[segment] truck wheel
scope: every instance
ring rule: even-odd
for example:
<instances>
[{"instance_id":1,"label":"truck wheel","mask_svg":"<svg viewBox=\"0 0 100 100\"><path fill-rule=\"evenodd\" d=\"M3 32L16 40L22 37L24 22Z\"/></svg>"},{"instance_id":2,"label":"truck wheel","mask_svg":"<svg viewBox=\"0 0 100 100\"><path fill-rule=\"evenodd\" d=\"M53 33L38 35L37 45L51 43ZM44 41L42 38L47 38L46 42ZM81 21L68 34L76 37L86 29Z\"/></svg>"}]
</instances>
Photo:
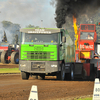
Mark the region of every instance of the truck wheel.
<instances>
[{"instance_id":1,"label":"truck wheel","mask_svg":"<svg viewBox=\"0 0 100 100\"><path fill-rule=\"evenodd\" d=\"M65 80L65 69L64 62L61 67L61 80Z\"/></svg>"},{"instance_id":2,"label":"truck wheel","mask_svg":"<svg viewBox=\"0 0 100 100\"><path fill-rule=\"evenodd\" d=\"M57 75L57 80L65 80L65 71L64 62L61 66L61 72L58 72Z\"/></svg>"},{"instance_id":3,"label":"truck wheel","mask_svg":"<svg viewBox=\"0 0 100 100\"><path fill-rule=\"evenodd\" d=\"M65 77L67 81L68 80L74 80L74 65L72 63L71 66L70 73L66 73Z\"/></svg>"},{"instance_id":4,"label":"truck wheel","mask_svg":"<svg viewBox=\"0 0 100 100\"><path fill-rule=\"evenodd\" d=\"M8 63L7 57L8 59L7 52L8 51L3 51L1 54L1 63L4 63L2 64Z\"/></svg>"},{"instance_id":5,"label":"truck wheel","mask_svg":"<svg viewBox=\"0 0 100 100\"><path fill-rule=\"evenodd\" d=\"M71 67L70 78L72 80L74 80L74 67L73 63Z\"/></svg>"},{"instance_id":6,"label":"truck wheel","mask_svg":"<svg viewBox=\"0 0 100 100\"><path fill-rule=\"evenodd\" d=\"M12 52L11 55L11 63L14 64L19 64L19 52Z\"/></svg>"},{"instance_id":7,"label":"truck wheel","mask_svg":"<svg viewBox=\"0 0 100 100\"><path fill-rule=\"evenodd\" d=\"M23 80L28 80L29 78L29 73L23 72L21 72L21 76Z\"/></svg>"}]
</instances>

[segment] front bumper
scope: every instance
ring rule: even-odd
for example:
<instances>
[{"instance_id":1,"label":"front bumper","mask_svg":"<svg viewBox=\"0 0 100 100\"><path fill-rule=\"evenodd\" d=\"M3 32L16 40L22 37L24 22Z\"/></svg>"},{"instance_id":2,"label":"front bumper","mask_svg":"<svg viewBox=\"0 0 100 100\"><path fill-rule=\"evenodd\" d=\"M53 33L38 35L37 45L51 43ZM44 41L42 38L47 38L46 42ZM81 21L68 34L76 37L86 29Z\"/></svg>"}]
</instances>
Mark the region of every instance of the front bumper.
<instances>
[{"instance_id":1,"label":"front bumper","mask_svg":"<svg viewBox=\"0 0 100 100\"><path fill-rule=\"evenodd\" d=\"M31 73L49 73L56 72L61 70L60 67L59 61L26 61L22 60L24 61L20 60L19 63L19 70Z\"/></svg>"}]
</instances>

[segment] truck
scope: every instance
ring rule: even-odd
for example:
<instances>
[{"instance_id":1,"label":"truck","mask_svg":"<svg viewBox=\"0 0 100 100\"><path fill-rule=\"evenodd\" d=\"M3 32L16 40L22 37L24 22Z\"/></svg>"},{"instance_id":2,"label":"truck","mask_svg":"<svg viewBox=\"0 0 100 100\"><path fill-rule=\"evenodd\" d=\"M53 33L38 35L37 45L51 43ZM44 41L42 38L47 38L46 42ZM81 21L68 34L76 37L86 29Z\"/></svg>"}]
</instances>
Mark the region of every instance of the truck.
<instances>
[{"instance_id":1,"label":"truck","mask_svg":"<svg viewBox=\"0 0 100 100\"><path fill-rule=\"evenodd\" d=\"M32 28L28 28L20 29L20 38L21 38L19 50L19 70L21 71L21 75L22 79L29 79L29 76L32 75L40 76L43 79L45 79L45 76L56 76L57 78L57 80L74 80L75 78L79 78L93 80L97 77L100 78L100 43L97 42L96 24L80 24L78 33L76 37L77 37L77 42L79 42L74 44L74 43L69 35L68 31L66 29L58 28L53 29L47 28L42 28L38 29ZM88 36L91 36L91 38L88 38Z\"/></svg>"},{"instance_id":2,"label":"truck","mask_svg":"<svg viewBox=\"0 0 100 100\"><path fill-rule=\"evenodd\" d=\"M66 62L74 62L75 55L74 54L74 46L72 41L67 31L67 30L56 28L51 29L49 28L42 28L38 29L32 28L26 28L24 29L20 29L20 35L21 39L19 49L19 70L21 70L21 73L22 79L28 79L30 75L37 75L44 79L46 75L56 75L58 80L59 79L64 80L65 71L65 67L64 67ZM71 47L71 51L70 53L70 49ZM68 47L68 51L67 49ZM66 70L68 70L67 68Z\"/></svg>"}]
</instances>

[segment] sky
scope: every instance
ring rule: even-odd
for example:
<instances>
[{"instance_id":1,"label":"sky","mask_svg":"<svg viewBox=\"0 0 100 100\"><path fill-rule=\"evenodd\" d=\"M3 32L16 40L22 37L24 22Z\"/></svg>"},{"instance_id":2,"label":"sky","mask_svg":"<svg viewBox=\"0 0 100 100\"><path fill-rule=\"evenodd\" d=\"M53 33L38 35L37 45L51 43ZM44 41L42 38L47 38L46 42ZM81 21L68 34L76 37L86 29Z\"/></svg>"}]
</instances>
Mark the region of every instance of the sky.
<instances>
[{"instance_id":1,"label":"sky","mask_svg":"<svg viewBox=\"0 0 100 100\"><path fill-rule=\"evenodd\" d=\"M50 0L0 0L0 22L4 21L2 20L11 21L13 23L20 24L21 28L23 28L30 24L32 25L41 27L46 28L56 28L56 22L54 18L55 18L55 9L54 7L50 5Z\"/></svg>"}]
</instances>

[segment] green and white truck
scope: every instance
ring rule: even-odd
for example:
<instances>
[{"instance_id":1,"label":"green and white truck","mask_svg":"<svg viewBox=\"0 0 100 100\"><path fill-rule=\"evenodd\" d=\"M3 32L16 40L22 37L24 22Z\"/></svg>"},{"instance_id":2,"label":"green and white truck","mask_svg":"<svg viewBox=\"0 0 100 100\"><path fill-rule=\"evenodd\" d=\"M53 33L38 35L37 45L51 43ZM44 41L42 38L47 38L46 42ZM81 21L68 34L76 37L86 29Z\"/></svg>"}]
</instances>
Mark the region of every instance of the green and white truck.
<instances>
[{"instance_id":1,"label":"green and white truck","mask_svg":"<svg viewBox=\"0 0 100 100\"><path fill-rule=\"evenodd\" d=\"M68 77L69 78L73 79L74 77L73 67L73 63L75 59L75 54L74 45L67 31L67 30L55 28L37 28L39 29L31 28L22 28L24 29L20 29L20 42L19 59L19 69L21 72L22 79L28 79L30 75L34 75L39 76L43 79L48 75L49 76L57 76L58 81L59 80L63 80Z\"/></svg>"}]
</instances>

